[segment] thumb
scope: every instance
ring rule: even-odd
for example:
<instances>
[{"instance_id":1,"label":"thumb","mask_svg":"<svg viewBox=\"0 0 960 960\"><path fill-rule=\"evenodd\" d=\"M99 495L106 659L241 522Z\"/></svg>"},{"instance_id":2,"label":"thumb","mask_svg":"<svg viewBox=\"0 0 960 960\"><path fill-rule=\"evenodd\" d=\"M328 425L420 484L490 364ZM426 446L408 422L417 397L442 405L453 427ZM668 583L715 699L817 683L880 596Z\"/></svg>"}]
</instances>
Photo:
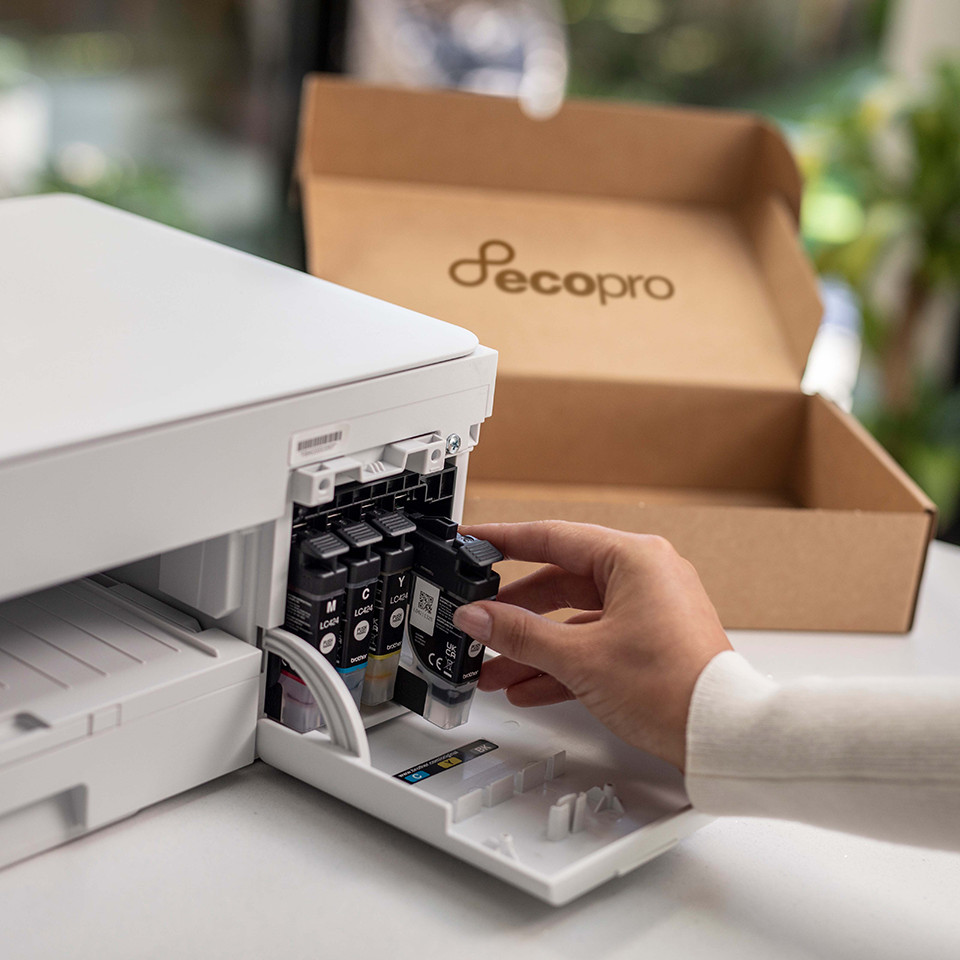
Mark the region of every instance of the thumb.
<instances>
[{"instance_id":1,"label":"thumb","mask_svg":"<svg viewBox=\"0 0 960 960\"><path fill-rule=\"evenodd\" d=\"M453 618L455 626L472 638L480 641L513 660L557 676L562 675L569 655L572 628L511 604L493 601L482 601L459 607Z\"/></svg>"}]
</instances>

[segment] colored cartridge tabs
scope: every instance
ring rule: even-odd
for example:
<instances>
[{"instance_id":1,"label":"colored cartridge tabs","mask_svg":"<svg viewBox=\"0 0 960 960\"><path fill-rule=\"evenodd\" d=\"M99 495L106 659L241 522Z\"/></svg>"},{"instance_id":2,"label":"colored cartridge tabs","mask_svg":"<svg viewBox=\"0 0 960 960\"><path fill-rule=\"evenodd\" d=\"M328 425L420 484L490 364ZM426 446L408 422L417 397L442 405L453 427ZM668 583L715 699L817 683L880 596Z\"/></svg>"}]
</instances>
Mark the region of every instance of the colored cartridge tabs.
<instances>
[{"instance_id":1,"label":"colored cartridge tabs","mask_svg":"<svg viewBox=\"0 0 960 960\"><path fill-rule=\"evenodd\" d=\"M345 592L349 569L337 559L349 551L349 545L331 533L312 534L308 532L298 540L293 549L284 628L308 641L335 665L342 632Z\"/></svg>"},{"instance_id":2,"label":"colored cartridge tabs","mask_svg":"<svg viewBox=\"0 0 960 960\"><path fill-rule=\"evenodd\" d=\"M407 608L413 576L411 571L415 554L414 545L407 541L407 536L417 530L416 525L403 513L376 511L369 516L369 523L383 536L383 541L373 547L381 558L381 572L378 580L373 634L366 669L362 699L363 704L376 705L392 699L403 639Z\"/></svg>"},{"instance_id":3,"label":"colored cartridge tabs","mask_svg":"<svg viewBox=\"0 0 960 960\"><path fill-rule=\"evenodd\" d=\"M381 567L381 556L371 548L382 541L382 535L364 521L338 523L334 525L337 536L348 545L349 551L343 561L347 571L343 640L335 666L359 706L369 650L374 627L377 585Z\"/></svg>"},{"instance_id":4,"label":"colored cartridge tabs","mask_svg":"<svg viewBox=\"0 0 960 960\"><path fill-rule=\"evenodd\" d=\"M415 575L408 622L413 669L427 684L423 706L424 717L442 727L451 728L466 722L484 654L484 645L468 637L453 624L453 613L463 604L495 597L499 587L499 575L490 568L503 557L490 543L459 534L457 524L447 519L412 515L418 531L410 536L417 553L413 569Z\"/></svg>"}]
</instances>

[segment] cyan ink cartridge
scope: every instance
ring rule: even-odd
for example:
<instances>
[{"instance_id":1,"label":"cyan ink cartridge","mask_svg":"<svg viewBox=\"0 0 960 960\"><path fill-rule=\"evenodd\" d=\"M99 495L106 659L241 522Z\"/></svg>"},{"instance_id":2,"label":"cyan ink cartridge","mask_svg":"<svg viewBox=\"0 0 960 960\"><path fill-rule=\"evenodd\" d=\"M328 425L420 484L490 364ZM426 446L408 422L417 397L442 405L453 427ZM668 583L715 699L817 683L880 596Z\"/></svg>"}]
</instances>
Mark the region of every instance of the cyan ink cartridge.
<instances>
[{"instance_id":1,"label":"cyan ink cartridge","mask_svg":"<svg viewBox=\"0 0 960 960\"><path fill-rule=\"evenodd\" d=\"M343 637L335 665L359 707L369 651L372 637L377 586L381 568L381 556L371 548L382 541L382 535L364 521L348 522L334 524L336 535L350 547L349 553L343 558L347 573Z\"/></svg>"},{"instance_id":2,"label":"cyan ink cartridge","mask_svg":"<svg viewBox=\"0 0 960 960\"><path fill-rule=\"evenodd\" d=\"M403 513L376 511L368 517L369 522L383 537L383 541L373 547L381 558L381 571L377 586L374 632L370 646L363 687L362 702L368 705L377 705L392 699L400 656L410 592L415 551L414 545L407 540L407 536L417 530L416 525Z\"/></svg>"},{"instance_id":3,"label":"cyan ink cartridge","mask_svg":"<svg viewBox=\"0 0 960 960\"><path fill-rule=\"evenodd\" d=\"M337 558L347 553L350 547L330 532L318 534L306 534L297 541L292 551L284 628L309 642L334 664L341 635L345 590L347 586L348 570Z\"/></svg>"},{"instance_id":4,"label":"cyan ink cartridge","mask_svg":"<svg viewBox=\"0 0 960 960\"><path fill-rule=\"evenodd\" d=\"M411 515L418 529L410 536L416 551L413 588L408 619L409 647L405 647L397 679L394 699L442 728L448 729L466 723L484 654L484 645L472 639L453 625L453 613L462 604L496 597L500 577L491 567L503 558L499 551L487 542L459 534L457 524L445 518Z\"/></svg>"}]
</instances>

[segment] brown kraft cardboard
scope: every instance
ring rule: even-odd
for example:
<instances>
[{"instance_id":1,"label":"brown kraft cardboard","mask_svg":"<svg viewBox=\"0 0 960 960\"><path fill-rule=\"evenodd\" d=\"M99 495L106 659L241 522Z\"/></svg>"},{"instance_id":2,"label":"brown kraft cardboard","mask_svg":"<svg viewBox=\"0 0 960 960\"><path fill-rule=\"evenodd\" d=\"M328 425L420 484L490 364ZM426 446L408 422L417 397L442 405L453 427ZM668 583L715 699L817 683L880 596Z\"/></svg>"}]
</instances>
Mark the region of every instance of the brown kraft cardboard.
<instances>
[{"instance_id":1,"label":"brown kraft cardboard","mask_svg":"<svg viewBox=\"0 0 960 960\"><path fill-rule=\"evenodd\" d=\"M797 239L801 178L780 134L755 117L698 110L570 102L551 121L531 121L508 99L448 92L416 92L314 77L305 84L298 162L310 270L319 276L469 328L500 353L496 408L471 459L465 522L564 518L667 536L696 567L726 627L893 632L909 630L934 516L932 504L854 419L821 397L804 396L798 386L821 313L814 275ZM503 570L506 578L524 571L514 563Z\"/></svg>"}]
</instances>

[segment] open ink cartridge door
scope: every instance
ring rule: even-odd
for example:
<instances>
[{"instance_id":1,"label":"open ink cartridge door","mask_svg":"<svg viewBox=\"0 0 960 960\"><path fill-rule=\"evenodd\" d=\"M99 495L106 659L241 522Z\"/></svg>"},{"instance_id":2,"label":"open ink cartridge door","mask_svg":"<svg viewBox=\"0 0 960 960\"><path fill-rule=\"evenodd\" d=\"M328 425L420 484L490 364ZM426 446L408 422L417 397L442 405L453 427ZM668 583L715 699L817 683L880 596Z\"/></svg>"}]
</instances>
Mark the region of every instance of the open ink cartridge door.
<instances>
[{"instance_id":1,"label":"open ink cartridge door","mask_svg":"<svg viewBox=\"0 0 960 960\"><path fill-rule=\"evenodd\" d=\"M523 711L510 705L502 693L477 696L468 723L447 731L395 706L363 717L335 668L307 642L279 628L264 633L264 651L291 664L308 687L327 721L326 728L301 734L264 715L257 723L257 751L262 760L556 906L656 857L711 819L691 809L679 770L620 741L575 702Z\"/></svg>"}]
</instances>

